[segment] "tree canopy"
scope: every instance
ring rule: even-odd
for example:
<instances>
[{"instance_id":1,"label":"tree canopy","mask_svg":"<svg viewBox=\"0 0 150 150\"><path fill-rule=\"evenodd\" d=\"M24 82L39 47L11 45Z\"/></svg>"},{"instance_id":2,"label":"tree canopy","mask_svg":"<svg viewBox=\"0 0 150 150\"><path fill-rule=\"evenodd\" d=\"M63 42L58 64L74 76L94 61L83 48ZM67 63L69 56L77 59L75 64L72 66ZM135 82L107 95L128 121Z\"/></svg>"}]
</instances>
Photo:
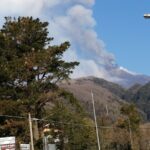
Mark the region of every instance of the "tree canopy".
<instances>
[{"instance_id":1,"label":"tree canopy","mask_svg":"<svg viewBox=\"0 0 150 150\"><path fill-rule=\"evenodd\" d=\"M69 48L70 44L69 42L65 42L59 45L52 45L50 44L53 38L49 37L48 26L48 22L41 22L38 18L34 19L31 17L21 17L14 19L7 17L4 19L6 20L0 32L0 65L1 69L0 76L0 100L7 100L9 99L14 100L21 100L24 102L29 103L28 108L29 109L30 104L35 103L39 98L41 93L46 93L55 86L57 82L66 79L68 79L73 70L79 63L77 62L66 62L63 58L63 53Z\"/></svg>"}]
</instances>

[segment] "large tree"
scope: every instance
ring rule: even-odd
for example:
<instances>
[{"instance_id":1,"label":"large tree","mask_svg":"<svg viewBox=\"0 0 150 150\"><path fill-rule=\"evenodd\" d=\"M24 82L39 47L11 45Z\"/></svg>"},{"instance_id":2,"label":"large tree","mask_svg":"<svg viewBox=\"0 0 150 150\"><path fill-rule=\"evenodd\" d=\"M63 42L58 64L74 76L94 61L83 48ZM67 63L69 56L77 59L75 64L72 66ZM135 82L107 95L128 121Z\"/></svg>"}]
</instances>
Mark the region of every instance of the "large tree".
<instances>
[{"instance_id":1,"label":"large tree","mask_svg":"<svg viewBox=\"0 0 150 150\"><path fill-rule=\"evenodd\" d=\"M0 65L1 69L0 74L0 100L11 100L20 101L27 106L27 112L33 110L33 107L39 107L40 103L42 103L42 107L46 103L41 102L41 95L46 93L56 87L56 83L60 81L68 78L75 66L79 64L78 62L66 62L63 58L63 54L70 46L69 42L65 42L59 45L51 45L50 42L54 39L49 37L48 26L48 22L41 22L38 18L34 19L31 17L20 17L16 19L13 19L9 17L5 17L5 22L0 32ZM39 114L39 109L35 114L35 115Z\"/></svg>"}]
</instances>

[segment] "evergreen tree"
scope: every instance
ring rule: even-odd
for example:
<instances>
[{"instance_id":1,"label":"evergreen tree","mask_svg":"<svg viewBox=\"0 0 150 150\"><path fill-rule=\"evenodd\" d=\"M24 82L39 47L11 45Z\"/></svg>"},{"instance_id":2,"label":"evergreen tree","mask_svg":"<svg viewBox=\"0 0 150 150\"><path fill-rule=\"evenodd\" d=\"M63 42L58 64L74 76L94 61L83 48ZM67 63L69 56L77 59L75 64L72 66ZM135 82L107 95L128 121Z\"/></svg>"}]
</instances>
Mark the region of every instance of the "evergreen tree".
<instances>
[{"instance_id":1,"label":"evergreen tree","mask_svg":"<svg viewBox=\"0 0 150 150\"><path fill-rule=\"evenodd\" d=\"M25 105L28 112L32 112L33 111L34 115L40 117L40 112L42 108L47 101L41 102L42 95L40 94L45 94L51 90L56 89L56 83L60 81L68 78L75 66L79 64L78 62L67 62L63 60L63 53L69 48L70 44L69 42L65 42L59 45L55 45L51 46L50 43L53 39L53 38L48 37L48 22L41 22L38 18L34 19L31 17L20 17L17 19L13 19L9 17L5 17L6 20L0 32L0 65L1 69L0 76L0 100L10 100L21 101ZM39 106L42 105L42 107Z\"/></svg>"}]
</instances>

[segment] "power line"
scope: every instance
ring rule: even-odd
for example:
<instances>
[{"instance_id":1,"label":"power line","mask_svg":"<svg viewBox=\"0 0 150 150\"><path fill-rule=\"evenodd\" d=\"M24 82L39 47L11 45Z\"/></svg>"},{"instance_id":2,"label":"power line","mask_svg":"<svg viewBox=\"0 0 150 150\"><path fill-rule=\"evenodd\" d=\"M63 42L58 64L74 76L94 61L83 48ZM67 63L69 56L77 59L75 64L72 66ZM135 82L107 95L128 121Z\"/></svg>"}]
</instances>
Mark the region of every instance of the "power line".
<instances>
[{"instance_id":1,"label":"power line","mask_svg":"<svg viewBox=\"0 0 150 150\"><path fill-rule=\"evenodd\" d=\"M41 121L55 123L61 124L72 125L80 126L91 127L95 128L95 126L93 125L87 125L76 123L74 123L70 122L72 123L67 122L55 121L48 119L50 120L46 119L32 118L31 117L32 121ZM5 115L0 115L0 117L17 118L15 119L27 119L28 121L28 118L27 117L19 116ZM115 127L109 126L96 126L99 128L113 128Z\"/></svg>"},{"instance_id":2,"label":"power line","mask_svg":"<svg viewBox=\"0 0 150 150\"><path fill-rule=\"evenodd\" d=\"M10 118L23 119L27 119L27 117L19 116L6 115L0 115L0 117L6 117Z\"/></svg>"},{"instance_id":3,"label":"power line","mask_svg":"<svg viewBox=\"0 0 150 150\"><path fill-rule=\"evenodd\" d=\"M95 128L95 125L87 125L76 123L69 122L71 123L68 122L56 121L49 119L43 119L35 118L31 118L33 122L34 121L41 121L55 123L60 124L73 125L78 126L91 127ZM28 117L20 116L5 115L0 115L0 117L14 118L19 119L24 119L28 120ZM108 126L97 126L98 128L107 129L116 129L120 127ZM150 127L139 127L139 129L150 129Z\"/></svg>"}]
</instances>

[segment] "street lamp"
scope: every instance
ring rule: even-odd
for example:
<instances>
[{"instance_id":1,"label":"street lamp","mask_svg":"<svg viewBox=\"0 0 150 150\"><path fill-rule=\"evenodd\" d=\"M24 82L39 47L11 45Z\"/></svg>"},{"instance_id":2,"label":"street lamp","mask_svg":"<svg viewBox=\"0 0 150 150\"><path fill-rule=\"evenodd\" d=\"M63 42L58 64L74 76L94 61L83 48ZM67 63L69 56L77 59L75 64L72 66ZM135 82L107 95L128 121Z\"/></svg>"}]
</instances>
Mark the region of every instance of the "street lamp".
<instances>
[{"instance_id":1,"label":"street lamp","mask_svg":"<svg viewBox=\"0 0 150 150\"><path fill-rule=\"evenodd\" d=\"M150 14L144 14L144 18L146 19L150 19Z\"/></svg>"}]
</instances>

